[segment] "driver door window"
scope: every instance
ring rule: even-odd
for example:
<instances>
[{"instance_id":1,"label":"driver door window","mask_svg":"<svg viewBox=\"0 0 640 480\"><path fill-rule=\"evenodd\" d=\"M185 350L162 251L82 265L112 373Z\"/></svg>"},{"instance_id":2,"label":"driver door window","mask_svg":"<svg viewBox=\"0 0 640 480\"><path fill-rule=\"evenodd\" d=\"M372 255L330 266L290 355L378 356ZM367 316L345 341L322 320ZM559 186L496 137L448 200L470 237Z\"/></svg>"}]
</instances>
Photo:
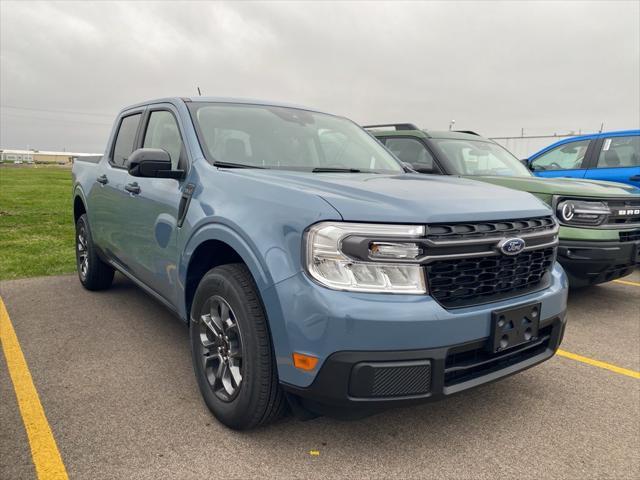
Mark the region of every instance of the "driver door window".
<instances>
[{"instance_id":1,"label":"driver door window","mask_svg":"<svg viewBox=\"0 0 640 480\"><path fill-rule=\"evenodd\" d=\"M543 154L532 162L532 168L536 171L563 170L579 170L585 168L584 164L586 155L590 140L582 140L561 145Z\"/></svg>"},{"instance_id":2,"label":"driver door window","mask_svg":"<svg viewBox=\"0 0 640 480\"><path fill-rule=\"evenodd\" d=\"M411 164L413 168L419 171L425 172L440 173L435 165L432 155L420 141L412 138L388 138L385 144L388 149L402 161Z\"/></svg>"},{"instance_id":3,"label":"driver door window","mask_svg":"<svg viewBox=\"0 0 640 480\"><path fill-rule=\"evenodd\" d=\"M155 148L162 149L169 153L171 160L173 170L178 169L183 145L177 123L172 113L168 111L152 111L148 123L145 135L143 147L148 148Z\"/></svg>"}]
</instances>

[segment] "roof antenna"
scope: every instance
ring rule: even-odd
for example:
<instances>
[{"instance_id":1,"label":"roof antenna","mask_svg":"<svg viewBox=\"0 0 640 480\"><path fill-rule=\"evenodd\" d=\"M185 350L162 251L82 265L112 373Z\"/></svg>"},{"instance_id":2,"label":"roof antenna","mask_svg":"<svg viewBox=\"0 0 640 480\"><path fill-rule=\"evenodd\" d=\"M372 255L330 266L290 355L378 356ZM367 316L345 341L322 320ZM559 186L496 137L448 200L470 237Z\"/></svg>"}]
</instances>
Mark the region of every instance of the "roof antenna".
<instances>
[{"instance_id":1,"label":"roof antenna","mask_svg":"<svg viewBox=\"0 0 640 480\"><path fill-rule=\"evenodd\" d=\"M198 86L197 86L198 96L202 96L201 95L200 87Z\"/></svg>"}]
</instances>

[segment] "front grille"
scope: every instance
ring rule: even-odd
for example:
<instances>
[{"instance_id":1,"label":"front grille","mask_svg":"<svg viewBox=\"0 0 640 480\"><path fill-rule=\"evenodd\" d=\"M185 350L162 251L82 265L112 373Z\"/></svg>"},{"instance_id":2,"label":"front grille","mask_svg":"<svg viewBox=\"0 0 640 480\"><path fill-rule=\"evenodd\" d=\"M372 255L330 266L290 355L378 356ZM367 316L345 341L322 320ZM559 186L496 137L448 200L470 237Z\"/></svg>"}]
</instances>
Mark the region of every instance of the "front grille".
<instances>
[{"instance_id":1,"label":"front grille","mask_svg":"<svg viewBox=\"0 0 640 480\"><path fill-rule=\"evenodd\" d=\"M428 359L408 362L383 362L361 363L353 367L350 382L350 395L356 398L381 398L425 395L430 392L431 382L431 363Z\"/></svg>"},{"instance_id":2,"label":"front grille","mask_svg":"<svg viewBox=\"0 0 640 480\"><path fill-rule=\"evenodd\" d=\"M527 219L519 219L503 221L443 224L432 224L427 227L427 238L431 240L442 240L447 241L452 240L482 238L501 236L523 235L551 230L555 227L555 220L550 216Z\"/></svg>"},{"instance_id":3,"label":"front grille","mask_svg":"<svg viewBox=\"0 0 640 480\"><path fill-rule=\"evenodd\" d=\"M537 342L529 343L498 353L491 353L482 345L462 351L452 351L448 354L445 362L444 385L451 386L503 369L543 353L548 349L553 332L553 325L549 325L539 330Z\"/></svg>"},{"instance_id":4,"label":"front grille","mask_svg":"<svg viewBox=\"0 0 640 480\"><path fill-rule=\"evenodd\" d=\"M548 247L543 249L526 251L514 256L494 255L488 256L434 261L426 266L427 275L431 296L446 308L453 308L489 302L524 294L543 288L548 284L551 270L556 254L556 247Z\"/></svg>"},{"instance_id":5,"label":"front grille","mask_svg":"<svg viewBox=\"0 0 640 480\"><path fill-rule=\"evenodd\" d=\"M632 231L621 232L619 233L619 237L621 242L627 242L640 240L640 229L636 230L632 230Z\"/></svg>"},{"instance_id":6,"label":"front grille","mask_svg":"<svg viewBox=\"0 0 640 480\"><path fill-rule=\"evenodd\" d=\"M635 199L631 200L625 199L614 199L605 201L612 213L607 218L604 224L611 225L623 225L640 224L640 199Z\"/></svg>"}]
</instances>

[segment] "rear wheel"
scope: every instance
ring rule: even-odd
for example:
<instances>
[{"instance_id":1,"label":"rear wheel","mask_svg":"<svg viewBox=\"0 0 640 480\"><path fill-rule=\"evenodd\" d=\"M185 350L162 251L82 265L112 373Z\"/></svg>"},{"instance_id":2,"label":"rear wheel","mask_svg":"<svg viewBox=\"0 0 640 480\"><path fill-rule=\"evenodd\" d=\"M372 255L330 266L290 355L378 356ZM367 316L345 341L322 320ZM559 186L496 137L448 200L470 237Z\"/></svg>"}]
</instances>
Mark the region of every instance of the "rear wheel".
<instances>
[{"instance_id":1,"label":"rear wheel","mask_svg":"<svg viewBox=\"0 0 640 480\"><path fill-rule=\"evenodd\" d=\"M76 259L78 275L81 283L87 290L102 290L110 287L112 283L114 275L114 269L100 259L96 253L88 223L87 214L82 214L76 222Z\"/></svg>"},{"instance_id":2,"label":"rear wheel","mask_svg":"<svg viewBox=\"0 0 640 480\"><path fill-rule=\"evenodd\" d=\"M286 402L278 380L274 356L266 320L253 280L246 266L239 264L231 264L214 268L203 277L196 291L191 311L190 334L193 364L198 384L206 404L219 421L233 429L248 429L266 424L278 418L284 411Z\"/></svg>"}]
</instances>

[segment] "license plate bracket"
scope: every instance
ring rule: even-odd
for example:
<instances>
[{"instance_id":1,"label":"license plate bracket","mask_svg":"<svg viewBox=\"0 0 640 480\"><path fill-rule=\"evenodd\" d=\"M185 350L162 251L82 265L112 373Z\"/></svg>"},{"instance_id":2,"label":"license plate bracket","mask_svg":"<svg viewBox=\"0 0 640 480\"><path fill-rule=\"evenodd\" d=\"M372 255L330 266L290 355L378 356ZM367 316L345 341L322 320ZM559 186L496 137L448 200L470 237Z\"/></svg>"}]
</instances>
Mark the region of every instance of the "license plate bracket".
<instances>
[{"instance_id":1,"label":"license plate bracket","mask_svg":"<svg viewBox=\"0 0 640 480\"><path fill-rule=\"evenodd\" d=\"M539 328L539 320L541 308L541 303L538 302L517 307L493 311L492 316L491 335L487 347L490 352L497 353L509 349L513 347L537 340Z\"/></svg>"}]
</instances>

